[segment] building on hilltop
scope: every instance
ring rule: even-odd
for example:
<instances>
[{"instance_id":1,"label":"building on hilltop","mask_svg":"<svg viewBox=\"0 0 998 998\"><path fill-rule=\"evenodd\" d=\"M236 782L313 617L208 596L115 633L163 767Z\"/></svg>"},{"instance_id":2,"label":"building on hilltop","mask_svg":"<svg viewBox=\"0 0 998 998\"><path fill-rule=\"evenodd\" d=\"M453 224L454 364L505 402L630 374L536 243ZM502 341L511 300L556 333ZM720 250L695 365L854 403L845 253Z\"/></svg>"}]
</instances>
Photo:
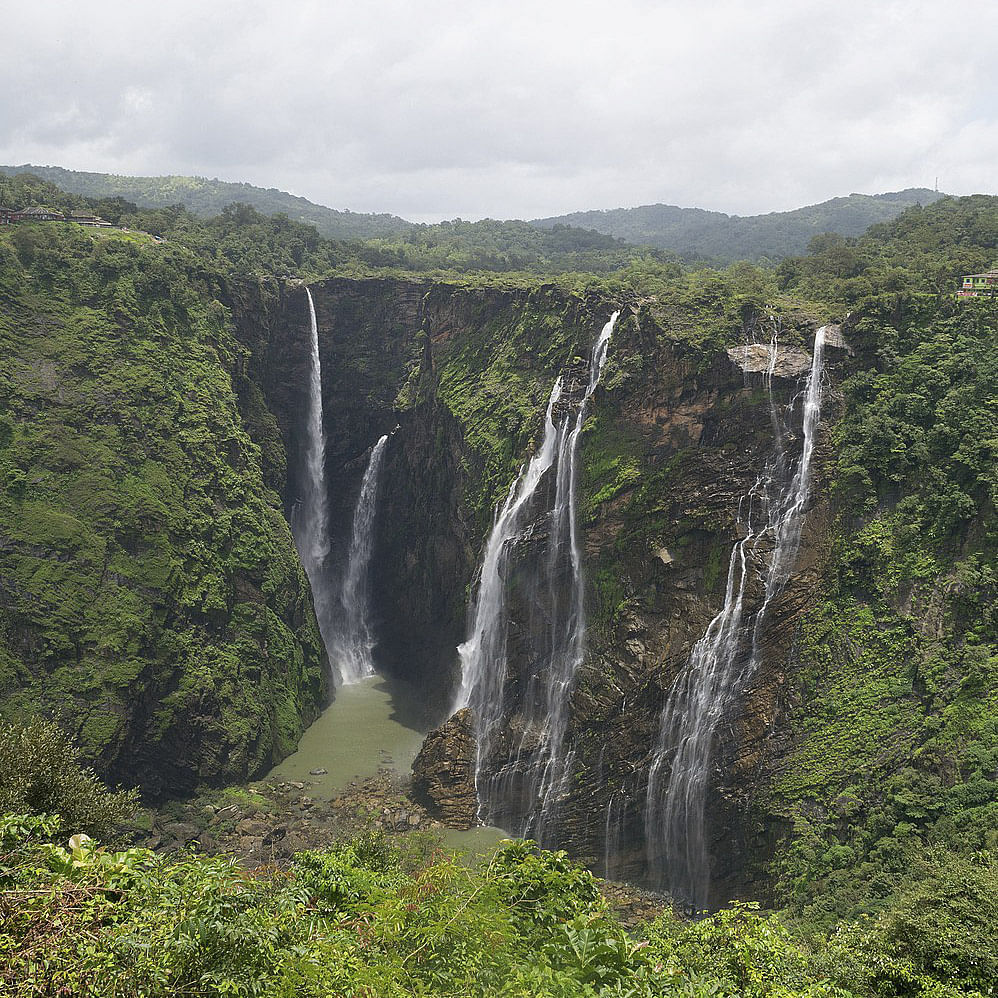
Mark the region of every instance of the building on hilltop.
<instances>
[{"instance_id":1,"label":"building on hilltop","mask_svg":"<svg viewBox=\"0 0 998 998\"><path fill-rule=\"evenodd\" d=\"M22 221L52 221L71 222L82 225L101 227L113 227L112 223L94 214L87 212L72 212L65 214L57 210L39 206L34 206L19 210L12 209L0 206L0 224L9 224Z\"/></svg>"},{"instance_id":2,"label":"building on hilltop","mask_svg":"<svg viewBox=\"0 0 998 998\"><path fill-rule=\"evenodd\" d=\"M984 294L998 294L998 269L993 269L984 273L962 276L962 289L956 293L960 297L972 297Z\"/></svg>"},{"instance_id":3,"label":"building on hilltop","mask_svg":"<svg viewBox=\"0 0 998 998\"><path fill-rule=\"evenodd\" d=\"M49 208L38 206L33 206L11 214L11 221L64 221L65 217L62 212Z\"/></svg>"},{"instance_id":4,"label":"building on hilltop","mask_svg":"<svg viewBox=\"0 0 998 998\"><path fill-rule=\"evenodd\" d=\"M113 224L105 220L100 217L90 213L71 212L65 218L66 221L73 222L84 225L103 227L109 227Z\"/></svg>"}]
</instances>

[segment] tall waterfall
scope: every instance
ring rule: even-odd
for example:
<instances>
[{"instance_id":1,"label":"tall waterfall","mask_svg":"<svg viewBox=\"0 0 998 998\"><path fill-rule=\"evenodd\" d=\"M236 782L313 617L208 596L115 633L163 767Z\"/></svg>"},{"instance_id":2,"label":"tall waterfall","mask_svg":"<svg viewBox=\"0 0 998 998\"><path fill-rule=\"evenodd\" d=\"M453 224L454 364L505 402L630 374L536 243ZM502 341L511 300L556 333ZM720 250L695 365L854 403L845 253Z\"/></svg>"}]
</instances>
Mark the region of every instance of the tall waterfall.
<instances>
[{"instance_id":1,"label":"tall waterfall","mask_svg":"<svg viewBox=\"0 0 998 998\"><path fill-rule=\"evenodd\" d=\"M368 576L373 545L376 505L380 472L388 436L384 434L373 447L363 479L353 519L347 567L339 593L339 618L331 646L327 645L331 659L339 672L341 682L345 684L355 683L374 674L372 655L374 641L368 624L369 612Z\"/></svg>"},{"instance_id":2,"label":"tall waterfall","mask_svg":"<svg viewBox=\"0 0 998 998\"><path fill-rule=\"evenodd\" d=\"M541 839L552 826L571 771L571 751L567 748L568 706L577 670L583 661L585 634L584 583L576 517L577 451L587 405L601 377L618 312L614 312L594 343L584 389L568 400L564 377L556 379L546 409L541 446L520 471L496 517L484 551L477 590L472 605L468 639L459 647L461 682L454 708L472 707L477 738L476 782L482 819ZM515 582L529 592L533 617L518 640L529 644L526 684L519 707L523 723L512 736L513 745L501 744L511 710L507 691L511 585ZM546 544L539 558L535 548L546 533Z\"/></svg>"},{"instance_id":3,"label":"tall waterfall","mask_svg":"<svg viewBox=\"0 0 998 998\"><path fill-rule=\"evenodd\" d=\"M300 559L310 583L317 620L324 645L328 650L333 636L333 597L325 569L325 562L329 551L328 504L324 467L326 442L323 420L322 382L316 314L310 289L306 286L310 323L310 359L308 408L306 422L305 474L301 483L301 498L293 511L291 519L292 531Z\"/></svg>"},{"instance_id":4,"label":"tall waterfall","mask_svg":"<svg viewBox=\"0 0 998 998\"><path fill-rule=\"evenodd\" d=\"M765 377L774 429L774 457L739 504L736 521L739 538L732 550L728 568L724 604L696 645L670 690L662 713L659 737L649 775L645 812L645 830L649 874L698 909L708 904L710 869L705 822L706 795L712 767L712 742L721 721L759 666L761 631L771 602L786 584L798 550L811 477L811 463L819 420L825 329L816 332L808 382L804 396L802 428L803 447L794 472L790 476L785 444L790 434L787 412L773 402L771 381L779 343L775 331L770 346L770 362Z\"/></svg>"}]
</instances>

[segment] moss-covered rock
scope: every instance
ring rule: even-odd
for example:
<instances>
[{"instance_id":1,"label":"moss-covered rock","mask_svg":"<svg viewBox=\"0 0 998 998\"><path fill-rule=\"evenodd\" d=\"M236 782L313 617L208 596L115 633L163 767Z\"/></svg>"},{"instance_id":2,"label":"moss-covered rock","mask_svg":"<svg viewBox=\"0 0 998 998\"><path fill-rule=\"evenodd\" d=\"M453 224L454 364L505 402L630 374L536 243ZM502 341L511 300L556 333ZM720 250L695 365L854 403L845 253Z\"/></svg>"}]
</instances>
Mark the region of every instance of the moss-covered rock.
<instances>
[{"instance_id":1,"label":"moss-covered rock","mask_svg":"<svg viewBox=\"0 0 998 998\"><path fill-rule=\"evenodd\" d=\"M261 449L246 430L237 389L244 352L234 337L228 311L211 293L190 255L177 248L66 227L21 226L0 240L0 411L5 429L0 437L0 697L7 712L41 712L65 718L87 758L112 779L134 782L153 794L248 777L289 752L324 696L323 657L305 580L276 493L264 482ZM277 443L270 438L270 481L281 477Z\"/></svg>"}]
</instances>

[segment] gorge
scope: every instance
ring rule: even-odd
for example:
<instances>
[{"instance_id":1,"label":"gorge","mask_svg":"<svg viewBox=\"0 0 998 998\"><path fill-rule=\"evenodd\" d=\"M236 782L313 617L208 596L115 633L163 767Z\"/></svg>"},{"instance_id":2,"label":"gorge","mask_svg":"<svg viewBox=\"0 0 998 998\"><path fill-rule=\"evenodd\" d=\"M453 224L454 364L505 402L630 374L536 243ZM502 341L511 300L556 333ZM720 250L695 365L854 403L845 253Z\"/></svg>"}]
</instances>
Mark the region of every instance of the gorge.
<instances>
[{"instance_id":1,"label":"gorge","mask_svg":"<svg viewBox=\"0 0 998 998\"><path fill-rule=\"evenodd\" d=\"M63 716L86 758L107 780L138 785L153 803L258 778L285 758L342 683L382 682L406 693L406 732L432 732L437 768L416 773L423 806L451 825L482 818L560 849L604 875L664 889L706 910L743 896L784 901L797 890L895 864L896 843L932 836L984 845L992 783L990 605L989 302L958 303L941 292L892 290L910 249L908 229L955 210L944 201L871 243L867 293L843 269L841 246L789 264L767 282L746 271L655 277L656 282L398 275L279 277L196 265L183 248L118 236L3 234L3 401L0 440L4 477L0 692L5 709ZM876 252L894 261L880 278Z\"/></svg>"},{"instance_id":2,"label":"gorge","mask_svg":"<svg viewBox=\"0 0 998 998\"><path fill-rule=\"evenodd\" d=\"M534 292L480 293L433 284L333 281L311 286L318 308L326 411L332 415L327 466L333 527L329 544L349 562L348 511L375 459L365 457L369 432L398 425L384 459L382 505L371 549L371 606L379 641L372 663L383 675L420 686L426 697L425 726L468 707L476 744L474 772L480 819L570 850L597 869L660 885L659 829L649 805L661 777L663 696L683 682L681 661L715 617L727 591L720 571L705 579L705 568L746 543L738 495L757 496L760 538L799 531L816 435L814 396L807 402L806 455L800 452L798 378L812 369L803 329L788 326L780 349L767 343L776 320L751 314L739 334L766 351L765 368L754 372L755 348L713 349L706 355L665 334L648 308ZM282 427L290 460L288 493L296 494L295 475L307 474L307 450L300 442L304 402L285 393L307 363L291 300L260 355L273 383L263 390ZM720 891L732 891L732 874L754 848L738 808L720 806L712 799L718 839L700 846L718 857ZM744 704L740 682L715 705L739 725L759 724L783 681L781 661L757 662L765 682ZM774 646L760 624L773 600L784 615L795 539L783 538L784 562L760 589L752 657ZM607 550L613 550L615 579L626 579L631 594L615 606L605 587ZM740 743L716 739L708 725L701 749L734 755ZM518 446L483 432L482 415L511 429ZM542 354L550 358L528 369L506 368L506 357ZM762 507L766 469L786 492ZM831 331L833 354L846 357L837 327ZM531 456L516 470L524 446Z\"/></svg>"}]
</instances>

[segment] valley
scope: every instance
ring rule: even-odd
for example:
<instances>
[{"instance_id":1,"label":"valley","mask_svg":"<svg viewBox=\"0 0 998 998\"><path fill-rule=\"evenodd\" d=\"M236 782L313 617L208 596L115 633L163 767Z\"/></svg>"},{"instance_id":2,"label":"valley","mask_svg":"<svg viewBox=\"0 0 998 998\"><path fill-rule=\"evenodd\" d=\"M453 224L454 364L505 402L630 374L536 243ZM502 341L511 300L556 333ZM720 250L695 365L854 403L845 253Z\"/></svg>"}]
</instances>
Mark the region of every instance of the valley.
<instances>
[{"instance_id":1,"label":"valley","mask_svg":"<svg viewBox=\"0 0 998 998\"><path fill-rule=\"evenodd\" d=\"M903 892L993 849L996 790L995 525L995 299L957 299L954 277L994 265L995 198L942 199L850 241L840 236L774 267L692 268L645 258L609 275L371 271L307 229L238 210L211 223L130 208L119 217L163 242L36 222L0 231L0 471L0 698L5 718L56 718L103 780L141 791L148 825L133 840L174 856L189 846L274 863L366 831L445 835L528 838L598 875L671 900L677 911L722 919L750 900L821 929L893 908ZM899 889L897 879L916 855L939 865Z\"/></svg>"}]
</instances>

